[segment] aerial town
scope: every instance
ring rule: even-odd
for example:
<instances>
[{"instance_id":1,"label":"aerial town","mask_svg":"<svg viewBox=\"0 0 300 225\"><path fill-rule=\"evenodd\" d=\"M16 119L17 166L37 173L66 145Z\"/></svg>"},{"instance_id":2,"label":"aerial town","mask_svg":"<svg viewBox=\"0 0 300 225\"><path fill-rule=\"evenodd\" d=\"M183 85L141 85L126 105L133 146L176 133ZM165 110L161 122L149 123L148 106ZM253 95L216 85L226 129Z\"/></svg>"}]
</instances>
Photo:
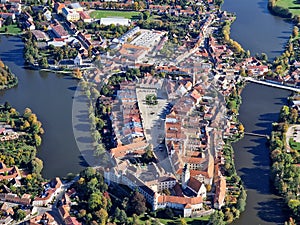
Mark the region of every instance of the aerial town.
<instances>
[{"instance_id":1,"label":"aerial town","mask_svg":"<svg viewBox=\"0 0 300 225\"><path fill-rule=\"evenodd\" d=\"M232 143L242 138L246 132L238 117L241 100L240 93L246 82L277 85L292 91L299 91L300 55L296 52L289 65L269 65L265 55L252 56L229 37L230 25L235 19L235 15L221 10L220 1L206 0L172 2L168 4L164 1L55 1L51 0L43 2L14 0L0 0L0 32L12 34L11 27L17 27L24 40L24 58L29 68L66 74L85 82L85 89L91 87L96 89L92 95L85 90L93 108L91 117L97 121L94 129L101 135L94 141L106 151L98 153L95 149L95 156L106 159L106 163L86 170L71 178L55 178L48 180L42 179L39 159L18 161L11 153L0 158L0 224L92 224L169 224L160 219L178 220L182 224L187 224L185 219L195 220L200 224L230 224L245 210L246 192L235 168ZM28 109L21 117L11 106L0 106L0 144L4 149L19 142L34 143L27 145L39 147L43 132L40 124ZM296 123L299 112L299 102L296 95L289 116L296 110ZM290 128L290 138L294 137L294 143L299 144L297 137ZM298 50L293 42L288 48L290 52ZM35 158L36 150L30 150L30 154L31 159ZM148 221L142 222L141 215L147 215ZM294 36L298 36L298 31L294 29ZM300 192L299 188L294 192L298 196Z\"/></svg>"}]
</instances>

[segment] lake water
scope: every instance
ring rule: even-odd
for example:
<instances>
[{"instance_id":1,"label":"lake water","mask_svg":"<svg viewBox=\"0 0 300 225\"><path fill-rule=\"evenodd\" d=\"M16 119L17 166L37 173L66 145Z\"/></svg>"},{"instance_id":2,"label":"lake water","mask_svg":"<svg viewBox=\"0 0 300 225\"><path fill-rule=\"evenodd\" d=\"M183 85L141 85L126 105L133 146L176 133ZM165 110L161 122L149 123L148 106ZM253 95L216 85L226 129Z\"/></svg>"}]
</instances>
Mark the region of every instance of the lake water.
<instances>
[{"instance_id":1,"label":"lake water","mask_svg":"<svg viewBox=\"0 0 300 225\"><path fill-rule=\"evenodd\" d=\"M18 77L20 83L15 88L0 92L0 102L8 101L15 108L22 113L26 107L31 108L33 112L37 114L39 120L42 122L45 133L42 138L43 142L38 152L38 156L44 161L44 168L42 172L44 177L49 178L56 176L64 176L71 172L76 173L80 171L85 164L78 147L77 142L89 144L90 139L87 137L74 137L73 131L73 127L80 132L88 133L88 122L85 118L86 115L84 109L80 111L76 111L75 120L77 124L73 126L72 116L73 110L73 101L77 104L85 105L85 99L81 97L81 101L75 101L74 97L78 82L77 80L67 77L50 73L29 70L24 68L23 49L23 43L21 39L17 37L7 37L2 35L0 39L0 57Z\"/></svg>"}]
</instances>

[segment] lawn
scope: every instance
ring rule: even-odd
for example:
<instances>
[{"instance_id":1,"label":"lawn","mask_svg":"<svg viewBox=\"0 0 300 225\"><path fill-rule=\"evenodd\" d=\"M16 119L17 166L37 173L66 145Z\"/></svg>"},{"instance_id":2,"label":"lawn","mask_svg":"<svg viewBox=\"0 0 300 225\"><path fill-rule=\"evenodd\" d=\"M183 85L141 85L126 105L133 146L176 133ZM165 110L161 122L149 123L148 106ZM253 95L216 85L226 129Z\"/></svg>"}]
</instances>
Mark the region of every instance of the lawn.
<instances>
[{"instance_id":1,"label":"lawn","mask_svg":"<svg viewBox=\"0 0 300 225\"><path fill-rule=\"evenodd\" d=\"M300 143L294 141L293 138L290 138L289 140L289 144L291 148L297 151L300 151Z\"/></svg>"},{"instance_id":2,"label":"lawn","mask_svg":"<svg viewBox=\"0 0 300 225\"><path fill-rule=\"evenodd\" d=\"M276 3L277 6L282 6L280 7L286 8L294 15L292 16L299 15L300 15L300 4L296 2L298 1L292 0L278 0Z\"/></svg>"},{"instance_id":3,"label":"lawn","mask_svg":"<svg viewBox=\"0 0 300 225\"><path fill-rule=\"evenodd\" d=\"M90 13L90 16L97 19L111 17L121 17L129 19L134 19L140 15L140 12L132 11L120 11L102 10L95 10Z\"/></svg>"},{"instance_id":4,"label":"lawn","mask_svg":"<svg viewBox=\"0 0 300 225\"><path fill-rule=\"evenodd\" d=\"M18 25L11 25L7 26L4 26L0 28L0 33L5 33L5 29L6 27L8 30L6 33L13 34L17 34L21 33L21 29L16 26Z\"/></svg>"},{"instance_id":5,"label":"lawn","mask_svg":"<svg viewBox=\"0 0 300 225\"><path fill-rule=\"evenodd\" d=\"M185 218L185 222L186 221L188 225L202 225L207 224L207 221L209 221L210 216L202 216L204 217L196 218ZM176 220L176 219L171 220L169 219L159 219L159 220L162 224L169 225L174 225Z\"/></svg>"}]
</instances>

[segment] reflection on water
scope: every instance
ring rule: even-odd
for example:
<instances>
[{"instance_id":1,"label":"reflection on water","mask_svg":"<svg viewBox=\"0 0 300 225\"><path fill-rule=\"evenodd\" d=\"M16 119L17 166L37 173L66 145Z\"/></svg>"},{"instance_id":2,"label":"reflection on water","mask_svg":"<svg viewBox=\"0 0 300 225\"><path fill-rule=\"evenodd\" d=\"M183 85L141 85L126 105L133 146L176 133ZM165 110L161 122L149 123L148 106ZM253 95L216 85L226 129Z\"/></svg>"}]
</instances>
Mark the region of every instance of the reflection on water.
<instances>
[{"instance_id":1,"label":"reflection on water","mask_svg":"<svg viewBox=\"0 0 300 225\"><path fill-rule=\"evenodd\" d=\"M234 224L236 225L255 224L283 224L287 219L283 201L279 197L274 195L270 178L270 161L266 138L255 137L246 135L241 141L233 144L235 152L235 160L236 168L244 184L248 194L246 210ZM248 84L242 94L243 103L241 106L239 119L245 125L245 131L261 134L270 134L272 127L272 122L278 121L279 112L281 108L286 102L286 98L291 92L254 84Z\"/></svg>"},{"instance_id":2,"label":"reflection on water","mask_svg":"<svg viewBox=\"0 0 300 225\"><path fill-rule=\"evenodd\" d=\"M72 172L76 173L80 171L85 165L74 137L72 123L72 108L73 100L77 85L77 81L71 78L56 74L29 70L24 68L23 51L23 44L20 38L1 36L0 43L0 57L18 77L19 81L19 85L12 89L0 92L0 102L9 101L18 111L23 112L25 107L30 107L34 113L36 113L44 128L45 132L43 136L43 142L38 153L38 157L42 159L44 163L43 176L50 178L56 176L64 176L68 173Z\"/></svg>"}]
</instances>

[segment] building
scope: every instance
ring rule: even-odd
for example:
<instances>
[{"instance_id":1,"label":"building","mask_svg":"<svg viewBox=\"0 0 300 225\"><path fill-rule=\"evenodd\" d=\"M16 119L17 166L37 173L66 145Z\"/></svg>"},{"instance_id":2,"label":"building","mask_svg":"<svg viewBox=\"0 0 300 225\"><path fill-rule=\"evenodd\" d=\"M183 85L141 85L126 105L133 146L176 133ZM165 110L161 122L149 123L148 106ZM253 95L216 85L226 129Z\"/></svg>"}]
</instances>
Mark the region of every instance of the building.
<instances>
[{"instance_id":1,"label":"building","mask_svg":"<svg viewBox=\"0 0 300 225\"><path fill-rule=\"evenodd\" d=\"M190 217L194 214L192 213L196 213L199 211L203 210L203 201L202 197L188 197L172 196L160 195L162 196L157 196L157 202L156 209L169 207L170 208L183 211L183 216L186 217Z\"/></svg>"},{"instance_id":2,"label":"building","mask_svg":"<svg viewBox=\"0 0 300 225\"><path fill-rule=\"evenodd\" d=\"M3 162L0 162L0 181L4 180L8 180L9 181L13 179L21 179L21 175L18 168L15 166L9 168L7 167L6 166Z\"/></svg>"},{"instance_id":3,"label":"building","mask_svg":"<svg viewBox=\"0 0 300 225\"><path fill-rule=\"evenodd\" d=\"M65 8L65 4L64 3L56 2L55 2L54 7L54 9L58 14L62 13L62 9Z\"/></svg>"},{"instance_id":4,"label":"building","mask_svg":"<svg viewBox=\"0 0 300 225\"><path fill-rule=\"evenodd\" d=\"M79 4L81 3L75 2L77 3L71 3L69 6L69 7L77 12L83 12L83 7Z\"/></svg>"},{"instance_id":5,"label":"building","mask_svg":"<svg viewBox=\"0 0 300 225\"><path fill-rule=\"evenodd\" d=\"M84 12L79 12L80 18L83 22L87 23L91 23L92 21L92 20L88 13Z\"/></svg>"},{"instance_id":6,"label":"building","mask_svg":"<svg viewBox=\"0 0 300 225\"><path fill-rule=\"evenodd\" d=\"M54 25L52 24L51 23L50 28L51 30L57 38L65 38L69 37L69 34L68 33L61 24Z\"/></svg>"},{"instance_id":7,"label":"building","mask_svg":"<svg viewBox=\"0 0 300 225\"><path fill-rule=\"evenodd\" d=\"M62 10L62 14L65 18L67 21L71 22L75 22L79 20L80 20L80 15L77 11L69 9L69 8L64 7Z\"/></svg>"},{"instance_id":8,"label":"building","mask_svg":"<svg viewBox=\"0 0 300 225\"><path fill-rule=\"evenodd\" d=\"M51 180L50 182L45 185L44 190L40 197L36 197L32 203L33 206L46 206L53 201L54 197L57 196L60 191L61 191L62 183L60 179L61 178L56 177L56 178Z\"/></svg>"},{"instance_id":9,"label":"building","mask_svg":"<svg viewBox=\"0 0 300 225\"><path fill-rule=\"evenodd\" d=\"M100 20L100 24L103 25L107 26L112 24L116 25L129 26L130 24L130 20L125 18L117 17L110 17L108 18L101 18Z\"/></svg>"},{"instance_id":10,"label":"building","mask_svg":"<svg viewBox=\"0 0 300 225\"><path fill-rule=\"evenodd\" d=\"M80 53L78 51L78 53L74 60L74 65L79 66L81 66L83 63L83 61Z\"/></svg>"}]
</instances>

